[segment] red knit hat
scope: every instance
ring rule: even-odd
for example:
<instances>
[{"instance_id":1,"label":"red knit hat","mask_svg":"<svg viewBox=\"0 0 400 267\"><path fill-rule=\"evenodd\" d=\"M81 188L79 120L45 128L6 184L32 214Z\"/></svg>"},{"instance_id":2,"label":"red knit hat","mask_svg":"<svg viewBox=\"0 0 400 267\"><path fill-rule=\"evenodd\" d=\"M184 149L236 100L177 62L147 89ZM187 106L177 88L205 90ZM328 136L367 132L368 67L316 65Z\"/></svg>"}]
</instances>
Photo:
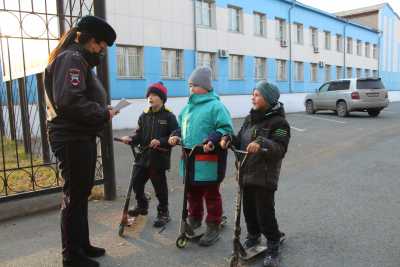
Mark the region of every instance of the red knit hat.
<instances>
[{"instance_id":1,"label":"red knit hat","mask_svg":"<svg viewBox=\"0 0 400 267\"><path fill-rule=\"evenodd\" d=\"M161 81L150 85L147 90L146 97L148 97L150 93L153 93L159 96L164 103L167 101L167 94L168 90L167 89L163 84Z\"/></svg>"}]
</instances>

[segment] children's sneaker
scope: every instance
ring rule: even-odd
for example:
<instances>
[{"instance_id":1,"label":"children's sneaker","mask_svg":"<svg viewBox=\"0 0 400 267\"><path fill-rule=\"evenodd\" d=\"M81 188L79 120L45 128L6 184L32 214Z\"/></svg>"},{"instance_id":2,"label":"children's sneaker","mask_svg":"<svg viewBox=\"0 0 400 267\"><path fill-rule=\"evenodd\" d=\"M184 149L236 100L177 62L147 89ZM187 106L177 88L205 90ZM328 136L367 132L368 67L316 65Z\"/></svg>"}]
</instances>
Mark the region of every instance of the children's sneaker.
<instances>
[{"instance_id":1,"label":"children's sneaker","mask_svg":"<svg viewBox=\"0 0 400 267\"><path fill-rule=\"evenodd\" d=\"M140 215L143 215L144 216L148 214L148 210L147 208L139 207L140 206L136 207L135 208L128 211L128 215L132 217L136 217Z\"/></svg>"},{"instance_id":2,"label":"children's sneaker","mask_svg":"<svg viewBox=\"0 0 400 267\"><path fill-rule=\"evenodd\" d=\"M156 228L160 228L166 225L170 220L169 211L158 211L157 219L154 222L153 226Z\"/></svg>"},{"instance_id":3,"label":"children's sneaker","mask_svg":"<svg viewBox=\"0 0 400 267\"><path fill-rule=\"evenodd\" d=\"M243 247L246 251L247 250L256 246L260 244L261 243L261 239L260 235L255 236L249 235L248 235L245 240L243 244Z\"/></svg>"},{"instance_id":4,"label":"children's sneaker","mask_svg":"<svg viewBox=\"0 0 400 267\"><path fill-rule=\"evenodd\" d=\"M188 217L188 223L192 231L193 230L200 228L202 224L202 221L193 217Z\"/></svg>"},{"instance_id":5,"label":"children's sneaker","mask_svg":"<svg viewBox=\"0 0 400 267\"><path fill-rule=\"evenodd\" d=\"M205 233L201 238L199 241L199 245L202 246L210 246L214 244L220 237L220 228L219 224L213 223L207 223L207 228Z\"/></svg>"}]
</instances>

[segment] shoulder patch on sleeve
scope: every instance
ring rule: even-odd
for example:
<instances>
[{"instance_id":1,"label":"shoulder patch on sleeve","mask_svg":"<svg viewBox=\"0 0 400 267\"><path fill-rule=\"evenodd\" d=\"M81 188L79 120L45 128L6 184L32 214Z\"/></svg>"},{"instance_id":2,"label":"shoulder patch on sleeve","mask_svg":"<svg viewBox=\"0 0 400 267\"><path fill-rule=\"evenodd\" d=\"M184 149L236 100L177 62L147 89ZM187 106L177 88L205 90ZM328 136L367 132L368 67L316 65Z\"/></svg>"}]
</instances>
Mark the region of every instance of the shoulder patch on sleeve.
<instances>
[{"instance_id":1,"label":"shoulder patch on sleeve","mask_svg":"<svg viewBox=\"0 0 400 267\"><path fill-rule=\"evenodd\" d=\"M81 79L80 74L81 70L76 68L71 68L68 70L68 74L69 82L70 82L72 86L77 87L80 85L81 81Z\"/></svg>"},{"instance_id":2,"label":"shoulder patch on sleeve","mask_svg":"<svg viewBox=\"0 0 400 267\"><path fill-rule=\"evenodd\" d=\"M288 135L288 133L286 129L279 128L274 131L274 135L282 137L284 137Z\"/></svg>"}]
</instances>

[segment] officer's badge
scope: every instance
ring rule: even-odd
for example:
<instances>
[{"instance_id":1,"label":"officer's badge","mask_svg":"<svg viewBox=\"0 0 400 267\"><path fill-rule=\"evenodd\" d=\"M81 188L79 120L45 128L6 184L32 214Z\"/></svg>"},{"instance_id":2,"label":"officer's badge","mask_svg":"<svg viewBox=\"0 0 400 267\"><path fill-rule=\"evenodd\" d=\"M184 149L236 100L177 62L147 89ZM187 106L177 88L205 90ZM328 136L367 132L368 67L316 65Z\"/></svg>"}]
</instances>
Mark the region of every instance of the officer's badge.
<instances>
[{"instance_id":1,"label":"officer's badge","mask_svg":"<svg viewBox=\"0 0 400 267\"><path fill-rule=\"evenodd\" d=\"M81 70L72 68L70 69L69 70L69 80L72 86L76 87L79 86L80 82L80 71Z\"/></svg>"}]
</instances>

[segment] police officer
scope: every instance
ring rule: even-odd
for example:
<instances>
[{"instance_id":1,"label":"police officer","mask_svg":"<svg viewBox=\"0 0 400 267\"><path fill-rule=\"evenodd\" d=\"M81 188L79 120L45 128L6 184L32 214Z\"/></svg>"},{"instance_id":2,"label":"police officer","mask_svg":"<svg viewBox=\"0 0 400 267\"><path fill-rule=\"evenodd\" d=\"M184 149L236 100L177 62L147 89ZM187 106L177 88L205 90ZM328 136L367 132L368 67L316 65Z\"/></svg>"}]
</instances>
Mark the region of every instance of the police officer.
<instances>
[{"instance_id":1,"label":"police officer","mask_svg":"<svg viewBox=\"0 0 400 267\"><path fill-rule=\"evenodd\" d=\"M64 267L96 267L100 264L91 258L99 257L105 255L105 249L96 247L91 244L89 238L88 215L88 200L94 180L97 155L96 138L105 126L117 113L106 105L106 93L103 86L92 69L100 63L102 52L114 43L116 36L114 29L103 19L93 16L85 16L63 36L58 45L50 54L49 63L45 71L45 83L47 106L49 139L52 149L60 163L61 174L64 180L61 217L62 253Z\"/></svg>"}]
</instances>

